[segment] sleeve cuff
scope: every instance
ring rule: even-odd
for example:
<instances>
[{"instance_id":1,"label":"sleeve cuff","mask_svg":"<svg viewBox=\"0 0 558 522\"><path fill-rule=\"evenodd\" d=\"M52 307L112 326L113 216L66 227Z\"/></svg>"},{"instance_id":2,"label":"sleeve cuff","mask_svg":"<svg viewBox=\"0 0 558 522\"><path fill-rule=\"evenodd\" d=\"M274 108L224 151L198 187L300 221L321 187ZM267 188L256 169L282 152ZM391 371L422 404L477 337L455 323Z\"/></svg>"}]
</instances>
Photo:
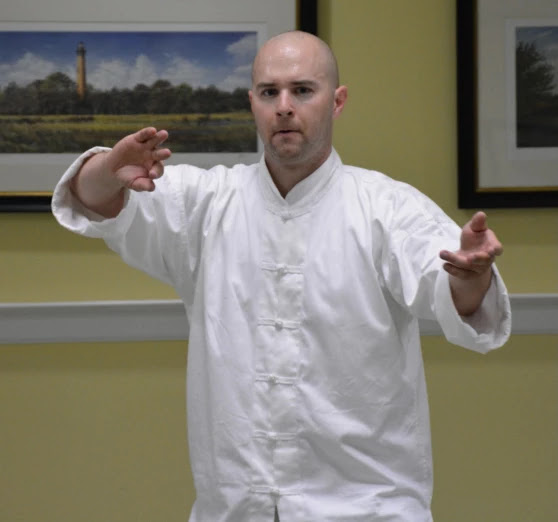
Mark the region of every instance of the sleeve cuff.
<instances>
[{"instance_id":1,"label":"sleeve cuff","mask_svg":"<svg viewBox=\"0 0 558 522\"><path fill-rule=\"evenodd\" d=\"M53 214L59 223L72 232L89 237L98 238L106 238L129 226L135 210L136 202L134 195L131 191L126 191L124 207L117 217L108 219L88 209L75 198L70 189L70 181L79 171L84 162L93 155L112 150L105 147L93 147L78 157L65 172L54 189L51 206Z\"/></svg>"},{"instance_id":2,"label":"sleeve cuff","mask_svg":"<svg viewBox=\"0 0 558 522\"><path fill-rule=\"evenodd\" d=\"M478 352L484 353L501 346L508 340L511 332L511 308L507 290L494 264L491 285L484 298L478 310L470 316L464 317L459 315L454 305L449 284L449 275L443 270L438 274L435 293L436 297L436 313L437 319L447 340L453 343Z\"/></svg>"}]
</instances>

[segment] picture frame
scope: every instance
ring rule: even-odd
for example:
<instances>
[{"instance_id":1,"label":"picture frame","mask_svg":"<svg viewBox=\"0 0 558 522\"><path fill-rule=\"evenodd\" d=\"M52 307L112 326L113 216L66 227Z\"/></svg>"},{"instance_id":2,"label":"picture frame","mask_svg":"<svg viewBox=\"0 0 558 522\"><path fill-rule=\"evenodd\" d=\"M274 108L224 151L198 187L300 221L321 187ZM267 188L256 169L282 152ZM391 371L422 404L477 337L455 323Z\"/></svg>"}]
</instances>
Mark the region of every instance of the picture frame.
<instances>
[{"instance_id":1,"label":"picture frame","mask_svg":"<svg viewBox=\"0 0 558 522\"><path fill-rule=\"evenodd\" d=\"M224 31L233 30L257 32L257 43L258 47L271 35L296 28L315 34L317 30L317 0L295 0L278 3L273 0L242 0L233 4L224 0L212 0L189 6L188 12L181 6L170 0L163 0L156 7L149 4L133 4L134 18L132 23L128 18L130 0L118 0L121 11L114 15L114 0L100 0L101 4L106 4L107 21L101 21L91 25L121 28L132 30L138 27L161 28L178 30L182 27L186 30L207 30ZM53 187L66 169L80 153L0 153L0 212L49 212ZM4 27L39 27L43 25L77 28L89 24L84 20L99 19L98 12L105 12L100 4L95 8L87 4L77 7L69 0L53 0L46 6L39 5L29 21L22 22L28 12L17 3L11 4L3 13L0 25ZM256 162L263 149L258 138L257 151L248 153L173 153L173 163L190 163L205 168L219 163L227 164ZM166 19L160 19L163 12Z\"/></svg>"},{"instance_id":2,"label":"picture frame","mask_svg":"<svg viewBox=\"0 0 558 522\"><path fill-rule=\"evenodd\" d=\"M458 173L458 203L460 208L526 208L558 206L558 63L546 60L544 42L558 43L558 4L553 0L456 0L457 65ZM545 92L538 86L536 102L526 105L535 86L525 82L525 50L533 49L546 71L547 80L554 74L554 91L549 91L552 82L547 82Z\"/></svg>"}]
</instances>

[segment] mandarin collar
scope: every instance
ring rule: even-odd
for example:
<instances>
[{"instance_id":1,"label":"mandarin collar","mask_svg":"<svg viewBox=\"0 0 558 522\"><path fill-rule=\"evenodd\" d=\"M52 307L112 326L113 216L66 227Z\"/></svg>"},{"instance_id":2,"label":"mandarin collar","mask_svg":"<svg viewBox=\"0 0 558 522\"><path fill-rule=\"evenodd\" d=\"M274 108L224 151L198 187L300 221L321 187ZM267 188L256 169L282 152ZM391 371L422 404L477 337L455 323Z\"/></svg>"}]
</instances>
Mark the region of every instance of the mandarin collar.
<instances>
[{"instance_id":1,"label":"mandarin collar","mask_svg":"<svg viewBox=\"0 0 558 522\"><path fill-rule=\"evenodd\" d=\"M258 171L260 183L259 184L264 196L269 209L278 213L283 213L287 212L292 215L301 214L309 210L326 192L332 180L334 172L342 164L336 151L332 148L331 153L321 166L308 176L295 185L284 198L280 194L269 172L263 154L260 159Z\"/></svg>"}]
</instances>

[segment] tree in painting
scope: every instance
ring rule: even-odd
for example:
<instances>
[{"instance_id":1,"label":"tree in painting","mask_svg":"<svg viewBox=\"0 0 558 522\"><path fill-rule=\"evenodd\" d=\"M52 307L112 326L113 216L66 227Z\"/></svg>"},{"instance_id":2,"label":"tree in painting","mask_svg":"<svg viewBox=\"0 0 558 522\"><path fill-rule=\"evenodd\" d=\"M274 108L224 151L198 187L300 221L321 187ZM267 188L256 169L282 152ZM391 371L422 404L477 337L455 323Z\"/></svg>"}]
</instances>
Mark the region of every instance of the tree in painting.
<instances>
[{"instance_id":1,"label":"tree in painting","mask_svg":"<svg viewBox=\"0 0 558 522\"><path fill-rule=\"evenodd\" d=\"M534 41L528 42L519 40L516 45L516 106L517 128L517 147L558 147L558 95L556 91L555 72L553 65L539 48Z\"/></svg>"}]
</instances>

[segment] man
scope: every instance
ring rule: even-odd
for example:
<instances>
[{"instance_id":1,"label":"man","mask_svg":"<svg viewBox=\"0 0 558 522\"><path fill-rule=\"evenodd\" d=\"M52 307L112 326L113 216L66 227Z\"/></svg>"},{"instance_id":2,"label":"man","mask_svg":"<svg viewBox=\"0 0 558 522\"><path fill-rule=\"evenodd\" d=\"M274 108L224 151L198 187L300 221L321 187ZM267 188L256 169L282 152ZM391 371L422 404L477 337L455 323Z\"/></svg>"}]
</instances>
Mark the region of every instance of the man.
<instances>
[{"instance_id":1,"label":"man","mask_svg":"<svg viewBox=\"0 0 558 522\"><path fill-rule=\"evenodd\" d=\"M197 495L190 519L195 522L271 522L275 517L287 522L431 521L432 470L427 397L419 342L418 317L436 319L449 341L483 352L503 344L510 332L510 310L506 290L492 261L503 249L479 212L461 231L436 205L413 188L375 172L343 165L332 147L332 121L342 113L348 88L339 86L336 61L326 43L306 33L291 32L274 37L261 48L254 62L250 101L265 152L259 164L204 170L186 165L162 168L171 151L160 147L168 133L149 128L124 138L111 150L96 147L79 158L60 181L53 198L53 211L62 225L81 234L102 238L127 262L173 285L183 300L190 325L187 385L190 454Z\"/></svg>"}]
</instances>

